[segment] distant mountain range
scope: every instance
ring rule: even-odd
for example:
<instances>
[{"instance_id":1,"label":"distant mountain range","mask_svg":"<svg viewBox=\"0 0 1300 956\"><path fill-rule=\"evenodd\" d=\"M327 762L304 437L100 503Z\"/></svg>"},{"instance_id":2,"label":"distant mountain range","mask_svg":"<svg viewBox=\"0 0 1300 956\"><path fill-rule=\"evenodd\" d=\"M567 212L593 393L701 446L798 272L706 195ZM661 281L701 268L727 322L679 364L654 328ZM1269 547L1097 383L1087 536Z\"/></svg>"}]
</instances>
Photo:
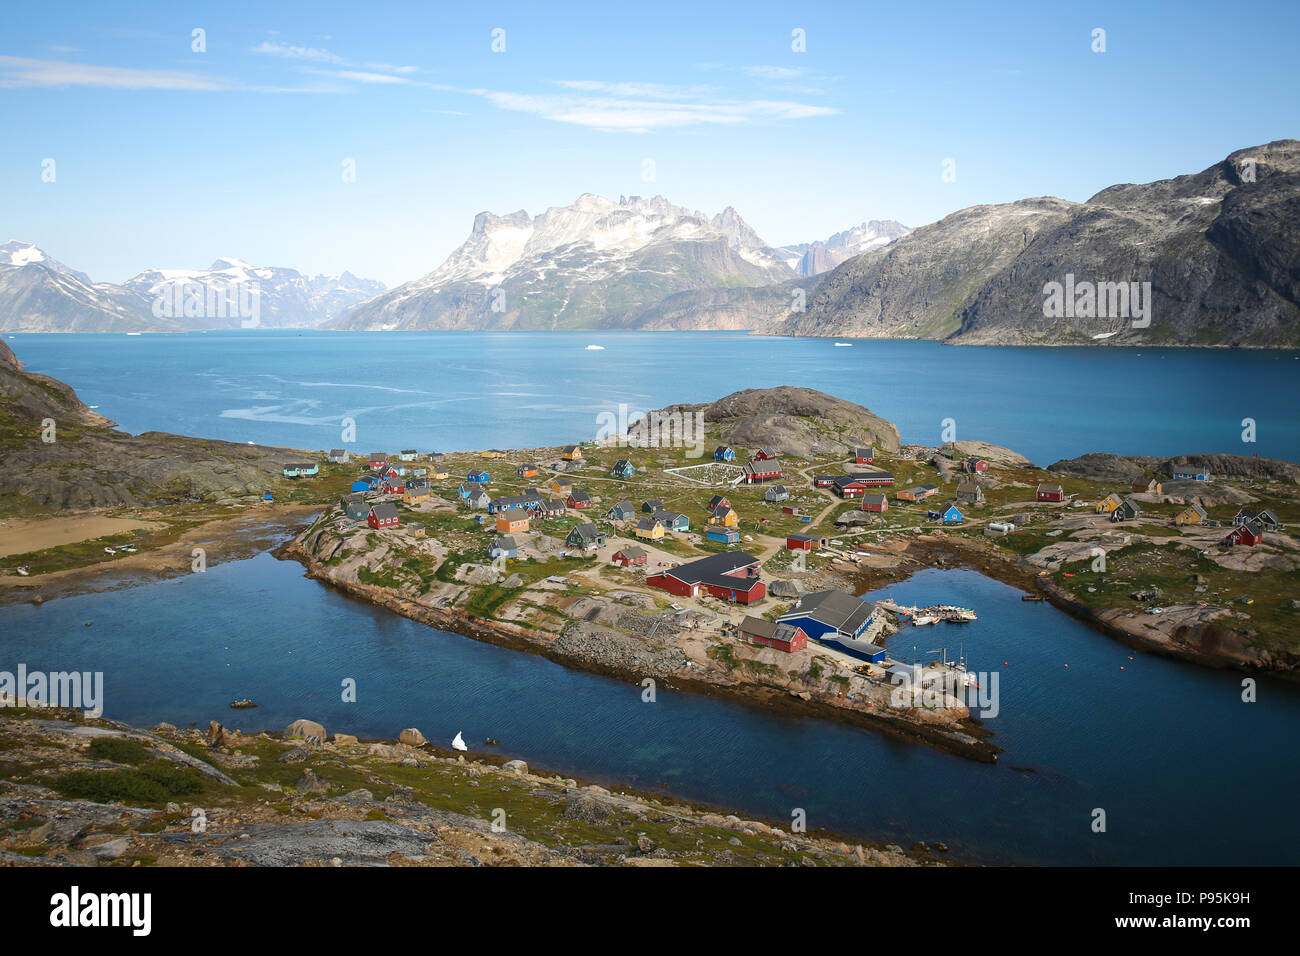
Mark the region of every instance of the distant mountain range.
<instances>
[{"instance_id":1,"label":"distant mountain range","mask_svg":"<svg viewBox=\"0 0 1300 956\"><path fill-rule=\"evenodd\" d=\"M385 284L346 273L338 276L305 276L292 269L253 266L238 259L220 258L207 270L147 270L119 285L95 281L52 258L32 243L11 241L0 246L0 331L73 332L177 331L248 326L283 327L316 327L341 315L354 305L385 291Z\"/></svg>"},{"instance_id":2,"label":"distant mountain range","mask_svg":"<svg viewBox=\"0 0 1300 956\"><path fill-rule=\"evenodd\" d=\"M1274 347L1300 345L1300 141L1283 140L1236 152L1200 173L1142 185L1113 185L1082 203L1047 197L971 207L914 230L895 222L871 220L820 241L772 248L730 207L713 216L674 205L662 196L611 199L589 194L538 215L479 213L467 240L431 273L393 289L350 275L323 278L221 258L207 271L148 270L120 286L94 282L24 242L0 245L0 330L76 331L237 327L248 322L181 307L211 291L256 284L261 290L259 324L361 330L480 329L726 329L806 336L924 338L959 344L1147 344Z\"/></svg>"}]
</instances>

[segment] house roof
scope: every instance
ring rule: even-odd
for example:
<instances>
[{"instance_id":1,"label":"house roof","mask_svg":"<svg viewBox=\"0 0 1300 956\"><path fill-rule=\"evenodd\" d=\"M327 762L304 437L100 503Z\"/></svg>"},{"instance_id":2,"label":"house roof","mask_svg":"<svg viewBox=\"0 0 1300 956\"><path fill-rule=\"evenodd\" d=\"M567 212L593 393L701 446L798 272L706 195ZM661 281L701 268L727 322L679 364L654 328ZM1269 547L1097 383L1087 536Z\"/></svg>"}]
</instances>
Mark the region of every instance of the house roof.
<instances>
[{"instance_id":1,"label":"house roof","mask_svg":"<svg viewBox=\"0 0 1300 956\"><path fill-rule=\"evenodd\" d=\"M583 501L590 502L590 497L588 493L581 491L572 491L569 497L576 501Z\"/></svg>"},{"instance_id":2,"label":"house roof","mask_svg":"<svg viewBox=\"0 0 1300 956\"><path fill-rule=\"evenodd\" d=\"M625 499L617 502L610 510L618 510L626 512L635 512L636 510L634 503L630 499Z\"/></svg>"},{"instance_id":3,"label":"house roof","mask_svg":"<svg viewBox=\"0 0 1300 956\"><path fill-rule=\"evenodd\" d=\"M957 491L958 494L974 494L982 496L982 486L974 481L964 481L959 484Z\"/></svg>"},{"instance_id":4,"label":"house roof","mask_svg":"<svg viewBox=\"0 0 1300 956\"><path fill-rule=\"evenodd\" d=\"M855 457L874 457L874 449L873 445L868 447L857 447L855 450Z\"/></svg>"},{"instance_id":5,"label":"house roof","mask_svg":"<svg viewBox=\"0 0 1300 956\"><path fill-rule=\"evenodd\" d=\"M570 537L576 535L583 540L594 540L600 536L600 532L594 523L586 523L574 527L569 534Z\"/></svg>"},{"instance_id":6,"label":"house roof","mask_svg":"<svg viewBox=\"0 0 1300 956\"><path fill-rule=\"evenodd\" d=\"M887 503L887 497L883 494L878 494L870 493L863 496L863 503L882 504Z\"/></svg>"},{"instance_id":7,"label":"house roof","mask_svg":"<svg viewBox=\"0 0 1300 956\"><path fill-rule=\"evenodd\" d=\"M1063 487L1059 484L1052 484L1040 483L1037 487L1037 493L1063 493Z\"/></svg>"},{"instance_id":8,"label":"house roof","mask_svg":"<svg viewBox=\"0 0 1300 956\"><path fill-rule=\"evenodd\" d=\"M329 454L333 457L340 456L346 454L345 450L341 449L331 449Z\"/></svg>"},{"instance_id":9,"label":"house roof","mask_svg":"<svg viewBox=\"0 0 1300 956\"><path fill-rule=\"evenodd\" d=\"M564 501L560 499L551 499L546 501L544 507L549 511L562 511L565 509L566 505Z\"/></svg>"},{"instance_id":10,"label":"house roof","mask_svg":"<svg viewBox=\"0 0 1300 956\"><path fill-rule=\"evenodd\" d=\"M656 518L648 516L640 518L637 524L637 528L643 530L651 530L657 526L662 527L663 522Z\"/></svg>"},{"instance_id":11,"label":"house roof","mask_svg":"<svg viewBox=\"0 0 1300 956\"><path fill-rule=\"evenodd\" d=\"M768 488L766 494L769 495L784 493L788 493L787 489L783 485L777 484Z\"/></svg>"},{"instance_id":12,"label":"house roof","mask_svg":"<svg viewBox=\"0 0 1300 956\"><path fill-rule=\"evenodd\" d=\"M517 550L518 546L515 537L507 535L498 537L493 540L493 547L500 550Z\"/></svg>"},{"instance_id":13,"label":"house roof","mask_svg":"<svg viewBox=\"0 0 1300 956\"><path fill-rule=\"evenodd\" d=\"M728 573L759 564L759 560L743 552L736 551L707 556L663 572L688 584L710 584L723 587L733 587L743 579ZM753 580L758 580L756 575Z\"/></svg>"},{"instance_id":14,"label":"house roof","mask_svg":"<svg viewBox=\"0 0 1300 956\"><path fill-rule=\"evenodd\" d=\"M371 508L377 519L386 519L398 517L398 512L394 504L390 503L380 503L372 506Z\"/></svg>"},{"instance_id":15,"label":"house roof","mask_svg":"<svg viewBox=\"0 0 1300 956\"><path fill-rule=\"evenodd\" d=\"M705 533L706 537L711 534L718 535L734 536L738 541L739 537L739 533L736 529L723 527L723 526L714 525L706 528Z\"/></svg>"},{"instance_id":16,"label":"house roof","mask_svg":"<svg viewBox=\"0 0 1300 956\"><path fill-rule=\"evenodd\" d=\"M580 446L575 444L570 444L562 447L562 452L566 454L570 454L578 450Z\"/></svg>"},{"instance_id":17,"label":"house roof","mask_svg":"<svg viewBox=\"0 0 1300 956\"><path fill-rule=\"evenodd\" d=\"M819 542L825 540L825 536L814 535L803 533L792 533L787 535L787 539L808 542Z\"/></svg>"},{"instance_id":18,"label":"house roof","mask_svg":"<svg viewBox=\"0 0 1300 956\"><path fill-rule=\"evenodd\" d=\"M788 612L780 617L781 621L799 617L809 617L842 633L855 634L871 619L873 607L848 592L832 589L803 595Z\"/></svg>"},{"instance_id":19,"label":"house roof","mask_svg":"<svg viewBox=\"0 0 1300 956\"><path fill-rule=\"evenodd\" d=\"M619 549L618 553L622 554L629 559L633 559L647 556L647 552L642 548L638 546L628 546Z\"/></svg>"},{"instance_id":20,"label":"house roof","mask_svg":"<svg viewBox=\"0 0 1300 956\"><path fill-rule=\"evenodd\" d=\"M498 512L499 516L503 517L510 521L525 520L529 517L529 513L522 508L516 507L510 507Z\"/></svg>"}]
</instances>

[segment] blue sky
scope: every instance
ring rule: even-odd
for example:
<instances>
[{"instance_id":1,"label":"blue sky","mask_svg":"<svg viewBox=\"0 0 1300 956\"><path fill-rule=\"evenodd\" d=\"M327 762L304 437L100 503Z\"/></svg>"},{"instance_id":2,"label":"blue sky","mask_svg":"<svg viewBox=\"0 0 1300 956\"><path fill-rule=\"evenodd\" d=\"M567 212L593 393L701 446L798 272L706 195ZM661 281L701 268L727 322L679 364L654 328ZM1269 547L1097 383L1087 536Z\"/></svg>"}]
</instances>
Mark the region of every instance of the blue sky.
<instances>
[{"instance_id":1,"label":"blue sky","mask_svg":"<svg viewBox=\"0 0 1300 956\"><path fill-rule=\"evenodd\" d=\"M27 239L98 280L118 281L146 268L195 268L224 255L316 273L350 271L395 284L428 272L465 238L477 211L537 213L586 193L663 196L711 214L731 204L771 244L809 241L873 217L918 226L966 206L1048 194L1080 201L1114 182L1142 182L1200 170L1239 148L1300 134L1300 67L1294 54L1300 3L1140 3L953 3L644 3L624 4L168 3L96 4L84 2L9 5L0 46L0 239ZM1092 52L1094 28L1105 29L1106 53ZM193 29L205 30L206 51L192 51ZM791 49L794 29L805 31L806 53ZM44 160L54 159L55 182L41 181ZM505 52L491 50L496 28L505 30ZM355 161L356 182L343 182L343 162ZM948 158L955 161L955 182L940 175Z\"/></svg>"}]
</instances>

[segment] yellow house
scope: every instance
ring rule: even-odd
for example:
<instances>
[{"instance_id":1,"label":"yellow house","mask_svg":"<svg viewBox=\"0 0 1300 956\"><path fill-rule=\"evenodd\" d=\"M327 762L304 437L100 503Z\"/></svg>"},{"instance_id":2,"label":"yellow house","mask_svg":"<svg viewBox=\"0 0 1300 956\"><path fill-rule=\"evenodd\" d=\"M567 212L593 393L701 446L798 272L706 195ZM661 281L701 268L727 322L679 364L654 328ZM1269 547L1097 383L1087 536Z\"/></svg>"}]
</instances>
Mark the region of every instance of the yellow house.
<instances>
[{"instance_id":1,"label":"yellow house","mask_svg":"<svg viewBox=\"0 0 1300 956\"><path fill-rule=\"evenodd\" d=\"M582 451L580 446L576 445L567 445L562 448L561 458L565 460L574 461L582 459Z\"/></svg>"},{"instance_id":2,"label":"yellow house","mask_svg":"<svg viewBox=\"0 0 1300 956\"><path fill-rule=\"evenodd\" d=\"M1193 503L1175 516L1175 525L1185 525L1202 524L1207 516L1207 514L1201 504Z\"/></svg>"},{"instance_id":3,"label":"yellow house","mask_svg":"<svg viewBox=\"0 0 1300 956\"><path fill-rule=\"evenodd\" d=\"M444 480L449 478L449 473L444 468L438 467L429 470L431 471L430 478L437 480Z\"/></svg>"},{"instance_id":4,"label":"yellow house","mask_svg":"<svg viewBox=\"0 0 1300 956\"><path fill-rule=\"evenodd\" d=\"M647 516L639 519L636 529L636 537L648 540L658 540L663 538L665 534L665 530L663 524L652 517Z\"/></svg>"},{"instance_id":5,"label":"yellow house","mask_svg":"<svg viewBox=\"0 0 1300 956\"><path fill-rule=\"evenodd\" d=\"M482 457L486 459L501 459L507 457L506 452L498 449L489 449L491 450L486 450L481 453Z\"/></svg>"},{"instance_id":6,"label":"yellow house","mask_svg":"<svg viewBox=\"0 0 1300 956\"><path fill-rule=\"evenodd\" d=\"M563 496L567 496L572 490L572 481L566 478L558 477L551 481L549 486L550 490Z\"/></svg>"},{"instance_id":7,"label":"yellow house","mask_svg":"<svg viewBox=\"0 0 1300 956\"><path fill-rule=\"evenodd\" d=\"M403 495L403 502L409 504L416 503L430 499L430 492L427 487L419 488L412 490L408 484Z\"/></svg>"},{"instance_id":8,"label":"yellow house","mask_svg":"<svg viewBox=\"0 0 1300 956\"><path fill-rule=\"evenodd\" d=\"M1123 499L1118 494L1112 493L1096 505L1096 513L1103 514L1107 514L1112 512L1123 504Z\"/></svg>"},{"instance_id":9,"label":"yellow house","mask_svg":"<svg viewBox=\"0 0 1300 956\"><path fill-rule=\"evenodd\" d=\"M737 512L732 508L724 506L719 506L709 518L707 523L732 528L737 527L739 523L739 517Z\"/></svg>"}]
</instances>

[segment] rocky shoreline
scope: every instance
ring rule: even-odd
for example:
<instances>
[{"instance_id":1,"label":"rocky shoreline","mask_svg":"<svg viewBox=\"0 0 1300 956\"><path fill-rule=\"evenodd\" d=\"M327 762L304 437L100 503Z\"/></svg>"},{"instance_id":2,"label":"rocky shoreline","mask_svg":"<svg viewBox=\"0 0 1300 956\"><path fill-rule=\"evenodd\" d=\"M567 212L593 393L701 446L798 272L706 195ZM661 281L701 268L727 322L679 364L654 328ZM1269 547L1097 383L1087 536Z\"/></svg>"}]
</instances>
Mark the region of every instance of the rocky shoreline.
<instances>
[{"instance_id":1,"label":"rocky shoreline","mask_svg":"<svg viewBox=\"0 0 1300 956\"><path fill-rule=\"evenodd\" d=\"M295 721L282 733L240 734L211 721L206 732L163 723L145 731L121 723L9 700L0 707L0 866L924 866L947 865L945 844L870 844L815 830L745 818L675 798L601 786L529 767L524 761L479 754L464 755L434 747L413 727L393 741L358 740L306 720Z\"/></svg>"}]
</instances>

